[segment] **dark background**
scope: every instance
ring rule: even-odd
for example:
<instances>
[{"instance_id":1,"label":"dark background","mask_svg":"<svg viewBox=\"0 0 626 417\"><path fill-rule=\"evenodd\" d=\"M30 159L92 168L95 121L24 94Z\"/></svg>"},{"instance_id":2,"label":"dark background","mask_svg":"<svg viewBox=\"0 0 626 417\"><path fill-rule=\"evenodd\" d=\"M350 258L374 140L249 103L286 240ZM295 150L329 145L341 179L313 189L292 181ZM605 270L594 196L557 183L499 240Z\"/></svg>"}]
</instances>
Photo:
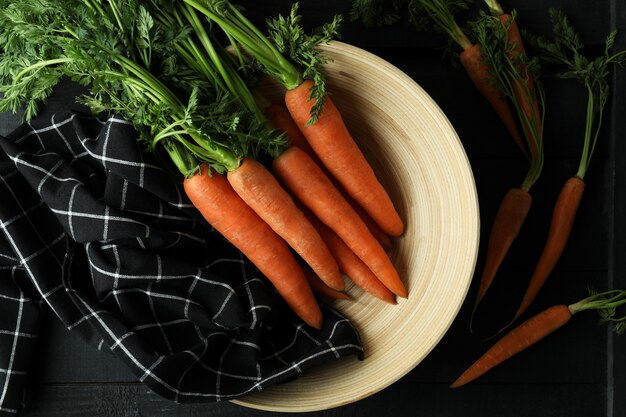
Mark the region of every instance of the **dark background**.
<instances>
[{"instance_id":1,"label":"dark background","mask_svg":"<svg viewBox=\"0 0 626 417\"><path fill-rule=\"evenodd\" d=\"M552 69L546 68L542 77L546 92L545 147L546 158L543 174L533 189L534 202L529 217L476 317L476 333L470 334L467 323L477 285L472 285L468 298L447 335L427 358L401 380L377 394L350 405L301 416L460 416L573 417L626 416L626 402L622 393L626 385L626 336L615 336L605 325L599 326L596 313L586 312L574 317L572 322L534 347L518 355L467 387L452 391L447 385L491 344L481 339L511 316L543 245L554 201L563 182L576 171L582 143L586 100L583 89L575 82L559 80ZM409 74L434 98L452 122L468 154L474 172L481 209L482 236L477 269L483 268L485 237L500 199L508 188L520 184L528 166L498 120L461 71L442 55L443 37L433 32L421 33L408 24L368 29L347 18L342 30L342 40L375 53ZM62 327L53 315L48 315L33 373L25 395L22 416L259 416L286 415L257 411L229 403L195 405L178 405L162 399L137 382L121 362L107 353L99 352ZM626 137L626 68L611 73L612 95L606 110L606 120L594 159L587 175L587 188L568 247L556 269L528 313L536 312L552 304L568 304L585 297L589 285L601 290L626 287L626 262L621 254L626 246L626 225L620 213L626 206ZM501 0L505 9L518 9L520 26L539 34L549 35L548 6L564 10L592 53L601 51L605 36L610 30L626 28L626 3L621 0ZM336 12L348 16L350 0L301 0L300 8L305 26L311 28L331 19ZM277 13L288 13L290 1L242 1L255 23ZM45 112L50 113L68 107L79 89L67 83L57 90ZM7 134L19 124L19 116L0 113L0 134ZM620 32L615 50L626 49L626 34Z\"/></svg>"}]
</instances>

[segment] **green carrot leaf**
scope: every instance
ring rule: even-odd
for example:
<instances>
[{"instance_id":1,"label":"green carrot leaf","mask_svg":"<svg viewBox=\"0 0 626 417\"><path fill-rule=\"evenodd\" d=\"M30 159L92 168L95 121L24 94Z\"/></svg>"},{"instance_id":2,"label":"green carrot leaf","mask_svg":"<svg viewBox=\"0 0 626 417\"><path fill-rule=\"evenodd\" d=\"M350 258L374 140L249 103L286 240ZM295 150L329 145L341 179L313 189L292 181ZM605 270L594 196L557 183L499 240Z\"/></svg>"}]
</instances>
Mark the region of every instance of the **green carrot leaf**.
<instances>
[{"instance_id":1,"label":"green carrot leaf","mask_svg":"<svg viewBox=\"0 0 626 417\"><path fill-rule=\"evenodd\" d=\"M301 24L301 17L298 13L298 3L294 3L288 16L280 15L267 21L269 37L276 46L279 52L287 57L301 68L303 77L314 80L314 86L310 92L310 99L315 101L308 124L316 123L325 102L326 88L326 78L323 66L328 62L328 58L322 54L318 48L319 45L328 43L332 40L339 38L339 28L342 21L342 15L335 15L332 21L315 30L310 36L306 34Z\"/></svg>"}]
</instances>

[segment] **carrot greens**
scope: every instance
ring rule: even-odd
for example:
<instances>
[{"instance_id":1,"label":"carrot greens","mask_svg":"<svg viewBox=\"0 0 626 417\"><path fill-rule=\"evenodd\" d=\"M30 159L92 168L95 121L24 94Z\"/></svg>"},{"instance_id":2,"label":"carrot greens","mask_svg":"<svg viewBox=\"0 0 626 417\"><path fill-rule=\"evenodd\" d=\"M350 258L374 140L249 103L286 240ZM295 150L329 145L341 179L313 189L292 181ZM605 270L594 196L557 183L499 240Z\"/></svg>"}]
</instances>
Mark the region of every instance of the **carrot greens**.
<instances>
[{"instance_id":1,"label":"carrot greens","mask_svg":"<svg viewBox=\"0 0 626 417\"><path fill-rule=\"evenodd\" d=\"M131 0L118 0L105 3L91 0L53 2L46 0L37 0L38 8L29 2L9 2L0 14L4 29L0 36L5 40L0 63L3 98L0 102L0 109L17 111L26 102L25 118L32 118L54 87L64 76L89 87L89 93L80 99L95 112L117 113L130 120L140 133L140 139L153 151L161 142L185 177L192 175L203 161L219 172L235 169L243 157L253 152L260 138L268 138L268 144L273 141L271 130L244 111L228 93L206 82L190 67L172 58L181 44L188 39L189 29L180 26L170 27L159 24L139 2Z\"/></svg>"},{"instance_id":2,"label":"carrot greens","mask_svg":"<svg viewBox=\"0 0 626 417\"><path fill-rule=\"evenodd\" d=\"M613 31L606 38L603 54L593 59L582 54L584 46L579 35L570 24L566 16L561 12L550 8L549 13L553 25L554 37L552 41L538 37L532 37L533 44L537 47L541 59L548 64L552 64L565 69L558 75L565 79L574 79L581 83L587 91L586 122L583 140L583 148L580 162L576 175L581 178L585 176L595 148L602 124L604 109L610 94L608 81L609 69L612 64L623 66L626 59L626 51L612 52L617 32Z\"/></svg>"}]
</instances>

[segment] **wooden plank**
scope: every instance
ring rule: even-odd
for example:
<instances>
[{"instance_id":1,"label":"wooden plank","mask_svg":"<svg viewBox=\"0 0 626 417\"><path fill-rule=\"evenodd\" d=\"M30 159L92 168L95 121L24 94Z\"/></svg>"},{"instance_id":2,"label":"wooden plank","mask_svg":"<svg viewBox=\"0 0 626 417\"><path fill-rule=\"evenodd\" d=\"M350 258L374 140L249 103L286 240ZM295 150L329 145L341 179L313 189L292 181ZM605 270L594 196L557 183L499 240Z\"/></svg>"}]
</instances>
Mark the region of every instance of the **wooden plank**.
<instances>
[{"instance_id":1,"label":"wooden plank","mask_svg":"<svg viewBox=\"0 0 626 417\"><path fill-rule=\"evenodd\" d=\"M312 413L285 413L277 414L245 408L231 403L197 404L177 404L161 399L137 384L91 385L50 385L27 391L26 406L20 416L25 417L81 417L85 416L100 417L155 417L159 416L178 417L239 417L263 417L271 415L308 417L391 416L455 417L464 416L499 417L506 416L525 417L596 416L606 415L605 388L603 384L476 384L452 391L446 384L401 384L391 386L379 393L358 402L329 410Z\"/></svg>"}]
</instances>

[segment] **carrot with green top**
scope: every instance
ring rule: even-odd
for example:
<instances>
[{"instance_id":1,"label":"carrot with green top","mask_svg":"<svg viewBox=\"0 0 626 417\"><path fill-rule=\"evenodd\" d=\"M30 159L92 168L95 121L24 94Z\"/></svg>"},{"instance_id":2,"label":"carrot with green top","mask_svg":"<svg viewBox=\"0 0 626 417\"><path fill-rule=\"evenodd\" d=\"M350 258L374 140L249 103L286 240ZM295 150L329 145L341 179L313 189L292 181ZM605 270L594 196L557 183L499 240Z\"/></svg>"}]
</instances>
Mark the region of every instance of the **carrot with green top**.
<instances>
[{"instance_id":1,"label":"carrot with green top","mask_svg":"<svg viewBox=\"0 0 626 417\"><path fill-rule=\"evenodd\" d=\"M615 317L616 308L626 303L626 290L614 290L592 295L576 303L568 305L556 305L548 308L519 325L499 340L478 359L463 372L449 387L458 388L475 380L503 362L533 345L546 337L569 322L573 315L585 310L598 310L603 321L613 323L616 331L621 334L626 328L626 316Z\"/></svg>"},{"instance_id":2,"label":"carrot with green top","mask_svg":"<svg viewBox=\"0 0 626 417\"><path fill-rule=\"evenodd\" d=\"M327 285L336 290L343 290L345 285L337 263L319 235L297 207L289 194L278 182L266 167L250 156L245 156L239 160L235 168L227 170L226 177L237 194L281 237L287 242ZM199 77L204 77L205 81L221 91L230 95L247 114L247 119L250 124L260 129L258 138L249 138L246 144L251 149L261 148L263 152L277 156L290 144L285 140L271 140L272 135L262 129L270 129L263 115L245 81L234 68L233 59L217 41L194 8L182 2L172 4L164 4L156 13L169 27L186 26L192 28L196 42L178 53L184 61L196 69Z\"/></svg>"},{"instance_id":3,"label":"carrot with green top","mask_svg":"<svg viewBox=\"0 0 626 417\"><path fill-rule=\"evenodd\" d=\"M399 4L366 0L354 0L351 11L352 18L361 20L368 26L392 23L398 20L400 16L409 15L412 22L420 29L425 29L431 25L450 39L461 49L459 56L460 61L470 79L479 93L484 97L494 110L516 144L525 155L527 153L525 144L516 121L515 116L506 97L493 83L493 68L484 61L480 43L474 43L463 30L456 21L455 14L468 8L469 1L461 0L409 0ZM399 10L400 6L409 8L407 10Z\"/></svg>"},{"instance_id":4,"label":"carrot with green top","mask_svg":"<svg viewBox=\"0 0 626 417\"><path fill-rule=\"evenodd\" d=\"M607 79L609 74L609 66L613 64L622 65L626 57L626 51L612 53L616 32L611 33L607 38L603 55L591 60L580 53L583 46L579 36L570 25L565 15L552 9L550 14L556 36L554 41L537 38L535 42L543 54L543 58L550 63L566 67L565 71L559 75L563 78L579 80L587 91L586 124L583 136L583 149L577 173L565 182L556 201L546 242L532 275L522 300L514 316L513 321L520 317L528 308L539 292L559 261L569 239L574 225L577 212L585 190L585 178L599 135L603 119L603 113L609 94L609 84Z\"/></svg>"},{"instance_id":5,"label":"carrot with green top","mask_svg":"<svg viewBox=\"0 0 626 417\"><path fill-rule=\"evenodd\" d=\"M517 47L509 40L507 29L496 16L482 15L480 19L472 25L472 30L477 40L482 46L484 61L493 68L493 83L513 105L518 119L523 128L526 148L530 157L530 165L525 178L520 186L511 188L505 195L499 207L490 232L483 268L480 278L479 288L474 305L474 312L493 282L501 265L518 235L524 223L532 204L531 189L539 178L543 167L544 158L543 151L543 111L538 114L529 114L527 104L536 99L539 107L543 109L543 91L540 85L527 83L528 71L532 72L535 79L538 73L538 64L536 59L531 59L525 54L514 54L511 49Z\"/></svg>"},{"instance_id":6,"label":"carrot with green top","mask_svg":"<svg viewBox=\"0 0 626 417\"><path fill-rule=\"evenodd\" d=\"M297 147L277 143L275 147L266 147L267 152L273 159L273 170L290 191L341 237L354 252L390 290L405 298L407 293L397 271L384 250L361 219L323 171L308 154ZM331 254L315 229L296 206L290 196L281 188L278 194L279 184L262 165L253 159L245 158L240 168L227 174L228 180L240 196L282 237L297 251L328 286L342 291L344 282L337 264L330 261ZM257 116L257 123L264 124L261 108L254 103L251 92L226 58L210 52L205 60L207 67L214 67L207 79L216 78L227 87L235 98L241 98L241 103ZM205 38L207 52L214 49L211 39ZM187 5L187 13L193 15L196 11ZM300 241L304 231L310 239ZM294 233L288 232L285 227L294 228ZM265 190L268 184L272 184L272 190ZM301 250L297 249L303 244L307 244ZM315 199L308 198L313 194Z\"/></svg>"},{"instance_id":7,"label":"carrot with green top","mask_svg":"<svg viewBox=\"0 0 626 417\"><path fill-rule=\"evenodd\" d=\"M524 56L526 52L523 39L521 35L517 20L517 13L514 11L510 13L505 13L502 7L497 0L484 0L492 14L498 17L506 31L507 39L509 46L508 55L511 61L518 63L521 76L521 83L513 85L515 93L518 97L519 104L522 106L522 111L526 114L526 118L534 125L536 130L540 132L542 128L541 123L541 113L539 104L537 100L537 94L534 80L532 72L526 67ZM529 128L525 125L523 125L524 130ZM532 134L532 131L525 134Z\"/></svg>"}]
</instances>

